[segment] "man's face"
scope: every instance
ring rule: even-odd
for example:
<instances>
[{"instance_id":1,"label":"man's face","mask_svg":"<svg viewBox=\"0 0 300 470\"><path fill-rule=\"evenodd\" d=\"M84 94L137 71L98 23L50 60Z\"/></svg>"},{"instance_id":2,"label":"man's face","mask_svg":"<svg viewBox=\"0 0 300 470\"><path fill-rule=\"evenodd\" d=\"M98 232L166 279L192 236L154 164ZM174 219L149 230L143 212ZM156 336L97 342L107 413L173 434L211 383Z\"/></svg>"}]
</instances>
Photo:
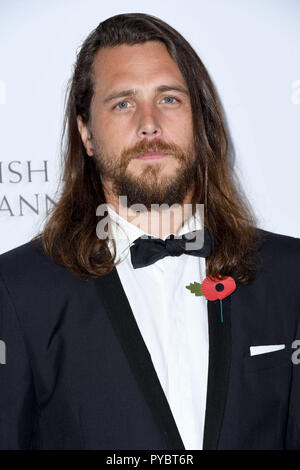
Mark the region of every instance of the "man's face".
<instances>
[{"instance_id":1,"label":"man's face","mask_svg":"<svg viewBox=\"0 0 300 470\"><path fill-rule=\"evenodd\" d=\"M196 167L193 136L192 112L189 95L184 79L177 65L171 57L163 43L154 41L134 45L124 45L100 49L93 62L94 86L94 93L91 104L89 126L84 125L79 115L78 120L78 127L88 155L97 158L107 202L114 200L120 195L127 196L127 204L143 204L149 209L152 204L182 204L193 185ZM165 156L147 160L139 156L152 152L162 152Z\"/></svg>"}]
</instances>

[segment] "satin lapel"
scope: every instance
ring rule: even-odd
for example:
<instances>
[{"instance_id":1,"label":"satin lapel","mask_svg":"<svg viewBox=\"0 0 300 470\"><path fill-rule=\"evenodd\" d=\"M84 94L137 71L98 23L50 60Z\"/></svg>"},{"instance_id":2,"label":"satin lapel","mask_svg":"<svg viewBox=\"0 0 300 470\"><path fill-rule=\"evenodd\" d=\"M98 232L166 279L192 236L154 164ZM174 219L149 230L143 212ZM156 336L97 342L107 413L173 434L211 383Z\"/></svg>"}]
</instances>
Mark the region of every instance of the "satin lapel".
<instances>
[{"instance_id":1,"label":"satin lapel","mask_svg":"<svg viewBox=\"0 0 300 470\"><path fill-rule=\"evenodd\" d=\"M149 353L137 324L119 277L115 267L111 272L105 276L101 276L95 280L97 291L100 298L107 308L107 313L117 337L119 340L133 373L142 393L152 412L154 418L164 437L166 443L167 449L180 449L184 450L184 446L171 411L167 400L158 378Z\"/></svg>"},{"instance_id":2,"label":"satin lapel","mask_svg":"<svg viewBox=\"0 0 300 470\"><path fill-rule=\"evenodd\" d=\"M209 345L209 362L206 409L203 448L208 450L217 449L225 408L231 359L231 297L230 295L222 301L223 313L223 323L221 323L220 308L220 301L207 301L208 309Z\"/></svg>"}]
</instances>

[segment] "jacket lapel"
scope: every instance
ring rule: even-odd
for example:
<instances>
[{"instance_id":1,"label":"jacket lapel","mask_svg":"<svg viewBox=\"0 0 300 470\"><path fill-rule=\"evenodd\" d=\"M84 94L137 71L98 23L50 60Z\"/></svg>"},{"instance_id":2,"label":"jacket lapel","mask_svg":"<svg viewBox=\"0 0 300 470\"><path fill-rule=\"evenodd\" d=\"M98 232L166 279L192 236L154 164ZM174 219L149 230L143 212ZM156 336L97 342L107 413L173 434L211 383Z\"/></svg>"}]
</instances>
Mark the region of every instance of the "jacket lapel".
<instances>
[{"instance_id":1,"label":"jacket lapel","mask_svg":"<svg viewBox=\"0 0 300 470\"><path fill-rule=\"evenodd\" d=\"M207 301L208 309L209 345L209 361L208 378L207 393L203 448L208 450L217 449L225 409L229 377L231 358L231 295L222 300L223 314L223 323L221 323L220 312L220 301Z\"/></svg>"},{"instance_id":2,"label":"jacket lapel","mask_svg":"<svg viewBox=\"0 0 300 470\"><path fill-rule=\"evenodd\" d=\"M165 440L167 449L177 449L184 450L184 446L166 397L159 381L149 352L145 344L120 280L115 266L112 271L108 274L95 279L97 292L101 300L106 306L108 315L116 335L119 340L133 373L142 393Z\"/></svg>"}]
</instances>

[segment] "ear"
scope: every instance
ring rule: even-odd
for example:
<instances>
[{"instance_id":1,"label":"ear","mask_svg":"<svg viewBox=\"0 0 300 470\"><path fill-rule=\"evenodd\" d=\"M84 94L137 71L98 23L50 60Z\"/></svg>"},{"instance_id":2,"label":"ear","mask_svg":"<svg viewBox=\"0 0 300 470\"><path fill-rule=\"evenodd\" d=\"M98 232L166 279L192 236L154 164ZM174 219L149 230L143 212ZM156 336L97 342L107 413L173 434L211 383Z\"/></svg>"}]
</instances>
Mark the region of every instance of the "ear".
<instances>
[{"instance_id":1,"label":"ear","mask_svg":"<svg viewBox=\"0 0 300 470\"><path fill-rule=\"evenodd\" d=\"M93 147L91 141L91 136L87 126L83 121L81 116L79 114L77 117L77 122L78 130L81 136L81 139L85 147L86 151L86 152L89 156L93 156L94 155L93 151Z\"/></svg>"}]
</instances>

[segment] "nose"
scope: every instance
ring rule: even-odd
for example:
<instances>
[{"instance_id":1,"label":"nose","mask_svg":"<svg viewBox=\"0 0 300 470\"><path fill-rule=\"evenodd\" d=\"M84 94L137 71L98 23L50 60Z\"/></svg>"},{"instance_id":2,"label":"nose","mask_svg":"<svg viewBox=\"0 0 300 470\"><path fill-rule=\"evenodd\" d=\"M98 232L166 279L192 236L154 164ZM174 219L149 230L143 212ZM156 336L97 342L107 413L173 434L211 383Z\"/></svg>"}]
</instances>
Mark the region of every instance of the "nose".
<instances>
[{"instance_id":1,"label":"nose","mask_svg":"<svg viewBox=\"0 0 300 470\"><path fill-rule=\"evenodd\" d=\"M153 108L151 107L145 107L141 110L139 118L138 126L137 131L138 137L143 138L153 138L151 137L157 138L162 136L162 130L155 115Z\"/></svg>"}]
</instances>

